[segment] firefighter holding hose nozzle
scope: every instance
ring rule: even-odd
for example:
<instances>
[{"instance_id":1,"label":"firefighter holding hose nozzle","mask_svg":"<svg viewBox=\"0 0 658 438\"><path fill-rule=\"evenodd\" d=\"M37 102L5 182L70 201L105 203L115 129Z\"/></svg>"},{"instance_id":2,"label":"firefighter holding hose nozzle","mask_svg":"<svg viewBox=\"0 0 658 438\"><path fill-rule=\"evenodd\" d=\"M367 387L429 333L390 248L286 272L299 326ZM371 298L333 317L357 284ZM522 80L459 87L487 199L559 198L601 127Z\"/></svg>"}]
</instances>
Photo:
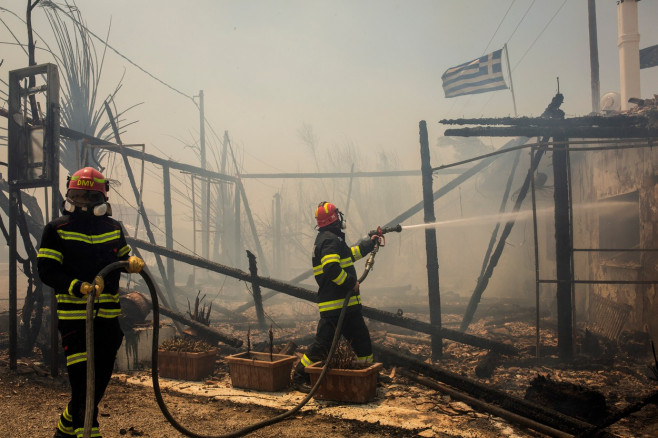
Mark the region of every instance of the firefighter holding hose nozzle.
<instances>
[{"instance_id":1,"label":"firefighter holding hose nozzle","mask_svg":"<svg viewBox=\"0 0 658 438\"><path fill-rule=\"evenodd\" d=\"M324 201L318 204L315 214L318 231L313 248L312 259L315 280L318 284L318 303L320 314L315 339L296 367L293 376L293 387L308 393L310 378L303 368L325 358L330 349L343 303L348 293L353 292L349 302L341 334L350 342L358 361L369 363L373 362L371 339L361 311L361 298L359 292L359 284L354 262L369 254L375 247L379 236L375 235L363 239L351 247L346 244L344 230L346 226L343 215L334 204Z\"/></svg>"},{"instance_id":2,"label":"firefighter holding hose nozzle","mask_svg":"<svg viewBox=\"0 0 658 438\"><path fill-rule=\"evenodd\" d=\"M95 393L92 437L101 437L97 422L98 405L110 380L117 352L122 342L123 336L118 320L121 310L118 291L120 271L113 271L104 279L95 275L112 262L128 260L127 273L139 273L145 264L142 259L129 255L131 248L127 243L121 223L111 218L111 210L108 200L109 183L99 171L90 167L84 167L68 178L67 194L63 207L63 216L54 219L44 227L38 254L38 270L41 281L54 289L57 301L58 328L66 359L66 364L71 390L71 399L59 418L54 437L82 437L84 428L86 383L86 306L88 294L93 293L96 297L94 305L94 335Z\"/></svg>"}]
</instances>

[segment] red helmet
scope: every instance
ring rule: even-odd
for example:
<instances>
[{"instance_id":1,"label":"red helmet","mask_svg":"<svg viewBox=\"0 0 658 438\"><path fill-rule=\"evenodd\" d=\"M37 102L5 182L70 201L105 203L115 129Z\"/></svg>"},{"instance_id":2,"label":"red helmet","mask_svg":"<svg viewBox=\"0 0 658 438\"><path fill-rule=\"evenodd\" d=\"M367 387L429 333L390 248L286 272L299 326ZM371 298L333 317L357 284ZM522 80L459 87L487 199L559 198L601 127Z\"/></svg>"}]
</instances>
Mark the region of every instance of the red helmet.
<instances>
[{"instance_id":1,"label":"red helmet","mask_svg":"<svg viewBox=\"0 0 658 438\"><path fill-rule=\"evenodd\" d=\"M77 171L69 178L68 185L68 189L95 191L102 193L105 199L107 199L107 192L109 189L109 183L99 171L91 167L86 167Z\"/></svg>"},{"instance_id":2,"label":"red helmet","mask_svg":"<svg viewBox=\"0 0 658 438\"><path fill-rule=\"evenodd\" d=\"M317 222L317 226L321 228L329 225L337 221L342 221L342 214L335 205L325 201L318 204L318 206L315 213L315 217Z\"/></svg>"}]
</instances>

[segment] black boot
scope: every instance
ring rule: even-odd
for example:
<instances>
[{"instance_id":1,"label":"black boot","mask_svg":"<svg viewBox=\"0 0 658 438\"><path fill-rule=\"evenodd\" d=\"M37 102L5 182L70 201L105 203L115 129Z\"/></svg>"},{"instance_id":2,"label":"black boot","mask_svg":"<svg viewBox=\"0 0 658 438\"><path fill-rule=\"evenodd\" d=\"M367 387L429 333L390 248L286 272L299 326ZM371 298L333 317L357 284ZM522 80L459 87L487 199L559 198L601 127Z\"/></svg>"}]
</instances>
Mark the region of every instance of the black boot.
<instances>
[{"instance_id":1,"label":"black boot","mask_svg":"<svg viewBox=\"0 0 658 438\"><path fill-rule=\"evenodd\" d=\"M292 388L300 392L309 393L311 389L310 381L310 377L307 373L303 372L299 373L296 369L293 374L292 383Z\"/></svg>"}]
</instances>

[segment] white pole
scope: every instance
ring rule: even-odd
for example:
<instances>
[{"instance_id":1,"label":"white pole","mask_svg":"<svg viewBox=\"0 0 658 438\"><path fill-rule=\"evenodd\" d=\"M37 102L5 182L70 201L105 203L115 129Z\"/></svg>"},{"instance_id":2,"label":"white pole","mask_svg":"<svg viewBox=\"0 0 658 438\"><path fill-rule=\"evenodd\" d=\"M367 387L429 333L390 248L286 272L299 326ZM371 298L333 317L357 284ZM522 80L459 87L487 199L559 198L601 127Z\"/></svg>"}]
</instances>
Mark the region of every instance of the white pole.
<instances>
[{"instance_id":1,"label":"white pole","mask_svg":"<svg viewBox=\"0 0 658 438\"><path fill-rule=\"evenodd\" d=\"M515 100L515 96L513 86L511 71L510 66L508 52L507 45L505 42L504 49L505 53L508 72L510 83L510 88L513 101L515 117L518 117L517 113L517 109Z\"/></svg>"},{"instance_id":2,"label":"white pole","mask_svg":"<svg viewBox=\"0 0 658 438\"><path fill-rule=\"evenodd\" d=\"M638 29L638 9L637 0L625 0L618 3L618 42L620 69L620 74L621 108L625 111L630 109L633 105L628 102L628 98L641 98L640 85L640 76L639 45L640 35Z\"/></svg>"}]
</instances>

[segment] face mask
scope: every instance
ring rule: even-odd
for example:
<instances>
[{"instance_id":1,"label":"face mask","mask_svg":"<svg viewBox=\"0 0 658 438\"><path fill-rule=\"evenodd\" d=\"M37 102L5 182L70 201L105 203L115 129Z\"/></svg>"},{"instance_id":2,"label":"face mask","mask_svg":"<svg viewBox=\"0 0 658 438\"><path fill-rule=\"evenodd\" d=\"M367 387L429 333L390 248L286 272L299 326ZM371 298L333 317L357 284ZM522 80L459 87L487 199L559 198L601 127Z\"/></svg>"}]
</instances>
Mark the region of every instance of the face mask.
<instances>
[{"instance_id":1,"label":"face mask","mask_svg":"<svg viewBox=\"0 0 658 438\"><path fill-rule=\"evenodd\" d=\"M343 214L338 209L337 211L338 219L340 223L340 228L344 230L345 228L346 230L346 221L344 218Z\"/></svg>"},{"instance_id":2,"label":"face mask","mask_svg":"<svg viewBox=\"0 0 658 438\"><path fill-rule=\"evenodd\" d=\"M84 193L80 192L74 193L69 192L64 204L64 210L72 214L77 208L83 212L93 213L94 216L104 216L108 211L108 204L100 199L93 199L94 197L98 198L100 194L94 196L94 194L88 192ZM89 203L95 203L101 201L95 205Z\"/></svg>"}]
</instances>

